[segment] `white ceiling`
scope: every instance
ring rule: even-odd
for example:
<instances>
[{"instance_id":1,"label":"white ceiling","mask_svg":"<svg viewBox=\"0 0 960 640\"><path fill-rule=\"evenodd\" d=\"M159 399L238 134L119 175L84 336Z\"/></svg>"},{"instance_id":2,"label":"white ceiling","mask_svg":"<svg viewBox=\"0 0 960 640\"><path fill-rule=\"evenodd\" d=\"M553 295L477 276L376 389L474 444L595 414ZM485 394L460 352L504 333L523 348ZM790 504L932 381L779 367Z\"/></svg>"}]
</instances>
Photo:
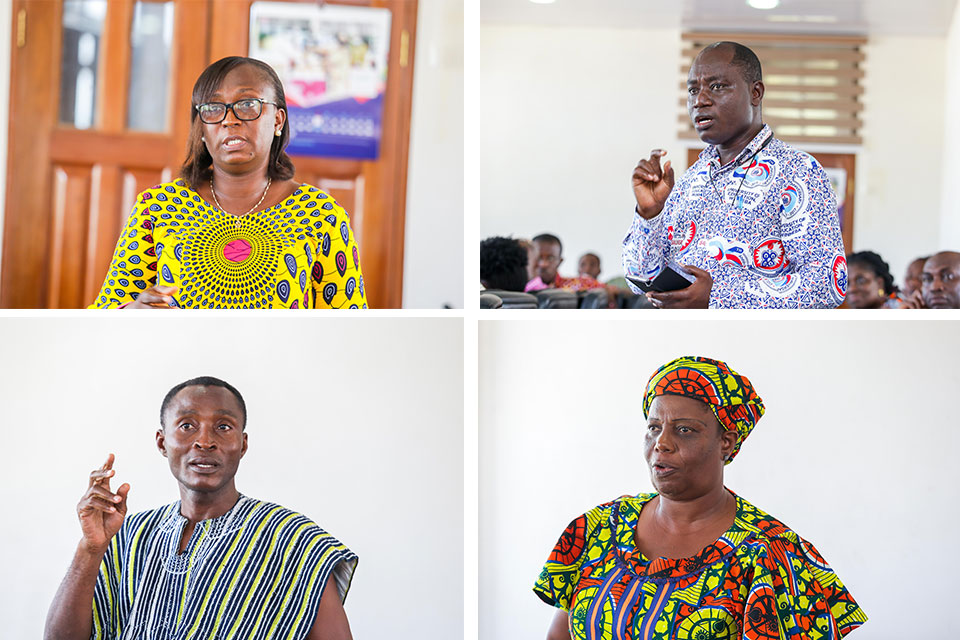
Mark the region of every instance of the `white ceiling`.
<instances>
[{"instance_id":1,"label":"white ceiling","mask_svg":"<svg viewBox=\"0 0 960 640\"><path fill-rule=\"evenodd\" d=\"M777 9L762 11L747 6L744 0L557 0L552 4L536 4L528 0L480 0L481 23L578 27L650 28L676 28L696 30L757 31L780 33L839 33L865 35L901 35L946 36L958 0L782 0Z\"/></svg>"}]
</instances>

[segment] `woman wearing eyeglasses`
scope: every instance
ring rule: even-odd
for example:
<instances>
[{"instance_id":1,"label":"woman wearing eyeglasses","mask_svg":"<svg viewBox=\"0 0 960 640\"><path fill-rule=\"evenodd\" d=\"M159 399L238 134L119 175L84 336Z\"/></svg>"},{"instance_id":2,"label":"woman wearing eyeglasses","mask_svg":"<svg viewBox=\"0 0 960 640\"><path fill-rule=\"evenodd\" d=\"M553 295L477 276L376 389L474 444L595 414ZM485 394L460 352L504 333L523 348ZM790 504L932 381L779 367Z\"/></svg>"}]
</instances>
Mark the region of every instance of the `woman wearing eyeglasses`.
<instances>
[{"instance_id":1,"label":"woman wearing eyeglasses","mask_svg":"<svg viewBox=\"0 0 960 640\"><path fill-rule=\"evenodd\" d=\"M189 308L367 308L358 252L347 214L330 195L313 186L293 180L294 166L284 150L290 136L283 87L274 70L260 60L229 56L210 65L197 80L193 90L192 126L187 157L178 180L142 191L120 238L103 285L91 308L156 309Z\"/></svg>"}]
</instances>

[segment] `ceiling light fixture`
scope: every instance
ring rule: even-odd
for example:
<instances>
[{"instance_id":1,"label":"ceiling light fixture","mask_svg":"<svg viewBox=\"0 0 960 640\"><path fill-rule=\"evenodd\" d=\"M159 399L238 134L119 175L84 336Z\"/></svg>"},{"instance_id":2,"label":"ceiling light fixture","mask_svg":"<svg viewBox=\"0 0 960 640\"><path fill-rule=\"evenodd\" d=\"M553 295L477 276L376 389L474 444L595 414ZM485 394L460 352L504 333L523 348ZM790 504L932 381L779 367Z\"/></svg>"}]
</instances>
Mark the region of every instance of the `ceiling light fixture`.
<instances>
[{"instance_id":1,"label":"ceiling light fixture","mask_svg":"<svg viewBox=\"0 0 960 640\"><path fill-rule=\"evenodd\" d=\"M756 9L767 10L776 8L779 4L781 0L746 0L746 4Z\"/></svg>"}]
</instances>

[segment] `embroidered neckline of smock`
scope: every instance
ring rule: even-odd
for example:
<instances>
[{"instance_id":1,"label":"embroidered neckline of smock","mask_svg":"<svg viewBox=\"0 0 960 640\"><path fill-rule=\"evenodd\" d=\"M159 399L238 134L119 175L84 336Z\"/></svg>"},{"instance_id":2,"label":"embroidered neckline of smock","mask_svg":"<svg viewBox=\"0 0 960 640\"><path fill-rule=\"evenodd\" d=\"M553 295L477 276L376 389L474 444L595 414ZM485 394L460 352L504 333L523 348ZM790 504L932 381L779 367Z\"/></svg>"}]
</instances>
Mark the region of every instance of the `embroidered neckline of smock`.
<instances>
[{"instance_id":1,"label":"embroidered neckline of smock","mask_svg":"<svg viewBox=\"0 0 960 640\"><path fill-rule=\"evenodd\" d=\"M731 491L736 501L736 511L733 524L715 541L709 544L696 554L685 558L671 558L661 557L650 559L643 555L636 546L634 534L641 509L658 494L654 493L625 496L614 501L611 510L609 522L617 555L630 571L639 576L655 579L679 580L699 573L727 557L733 555L737 548L755 537L756 532L745 527L741 516L745 506L741 498Z\"/></svg>"}]
</instances>

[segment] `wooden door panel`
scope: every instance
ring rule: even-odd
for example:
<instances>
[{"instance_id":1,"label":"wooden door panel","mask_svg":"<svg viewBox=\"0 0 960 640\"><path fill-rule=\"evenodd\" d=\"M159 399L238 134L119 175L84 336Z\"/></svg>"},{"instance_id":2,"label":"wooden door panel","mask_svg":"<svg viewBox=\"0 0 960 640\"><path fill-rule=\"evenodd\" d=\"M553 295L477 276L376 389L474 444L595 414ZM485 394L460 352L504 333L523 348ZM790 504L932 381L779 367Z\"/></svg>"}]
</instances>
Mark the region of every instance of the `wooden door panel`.
<instances>
[{"instance_id":1,"label":"wooden door panel","mask_svg":"<svg viewBox=\"0 0 960 640\"><path fill-rule=\"evenodd\" d=\"M81 274L85 273L85 264L87 255L89 223L88 214L91 209L91 168L83 165L54 165L53 201L51 210L50 245L47 254L48 263L46 288L48 292L47 305L52 308L79 306L83 294Z\"/></svg>"}]
</instances>

